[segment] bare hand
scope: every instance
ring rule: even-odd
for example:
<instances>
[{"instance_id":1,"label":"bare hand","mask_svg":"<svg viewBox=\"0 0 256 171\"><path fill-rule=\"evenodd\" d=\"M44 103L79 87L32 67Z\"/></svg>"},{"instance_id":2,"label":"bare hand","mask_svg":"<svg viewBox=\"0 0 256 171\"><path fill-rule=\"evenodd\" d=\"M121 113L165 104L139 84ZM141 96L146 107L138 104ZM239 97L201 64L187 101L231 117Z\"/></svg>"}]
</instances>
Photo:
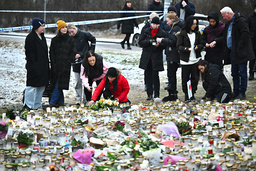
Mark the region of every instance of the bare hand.
<instances>
[{"instance_id":1,"label":"bare hand","mask_svg":"<svg viewBox=\"0 0 256 171\"><path fill-rule=\"evenodd\" d=\"M88 105L90 106L95 103L94 102L92 99L89 103L88 101Z\"/></svg>"},{"instance_id":2,"label":"bare hand","mask_svg":"<svg viewBox=\"0 0 256 171\"><path fill-rule=\"evenodd\" d=\"M182 1L182 5L184 8L187 4L184 0Z\"/></svg>"},{"instance_id":3,"label":"bare hand","mask_svg":"<svg viewBox=\"0 0 256 171\"><path fill-rule=\"evenodd\" d=\"M206 47L210 47L210 44L206 43L205 47L206 45Z\"/></svg>"},{"instance_id":4,"label":"bare hand","mask_svg":"<svg viewBox=\"0 0 256 171\"><path fill-rule=\"evenodd\" d=\"M194 49L197 50L198 48L197 44Z\"/></svg>"},{"instance_id":5,"label":"bare hand","mask_svg":"<svg viewBox=\"0 0 256 171\"><path fill-rule=\"evenodd\" d=\"M191 51L193 49L189 48L188 47L188 51Z\"/></svg>"},{"instance_id":6,"label":"bare hand","mask_svg":"<svg viewBox=\"0 0 256 171\"><path fill-rule=\"evenodd\" d=\"M81 57L81 55L80 54L76 54L75 58L77 59Z\"/></svg>"},{"instance_id":7,"label":"bare hand","mask_svg":"<svg viewBox=\"0 0 256 171\"><path fill-rule=\"evenodd\" d=\"M161 43L161 42L163 38L156 38L157 43Z\"/></svg>"},{"instance_id":8,"label":"bare hand","mask_svg":"<svg viewBox=\"0 0 256 171\"><path fill-rule=\"evenodd\" d=\"M159 43L158 43L152 46L158 47L159 45Z\"/></svg>"},{"instance_id":9,"label":"bare hand","mask_svg":"<svg viewBox=\"0 0 256 171\"><path fill-rule=\"evenodd\" d=\"M210 101L211 99L207 97L206 96L206 101Z\"/></svg>"},{"instance_id":10,"label":"bare hand","mask_svg":"<svg viewBox=\"0 0 256 171\"><path fill-rule=\"evenodd\" d=\"M212 48L216 46L216 41L214 41L210 43L210 47Z\"/></svg>"}]
</instances>

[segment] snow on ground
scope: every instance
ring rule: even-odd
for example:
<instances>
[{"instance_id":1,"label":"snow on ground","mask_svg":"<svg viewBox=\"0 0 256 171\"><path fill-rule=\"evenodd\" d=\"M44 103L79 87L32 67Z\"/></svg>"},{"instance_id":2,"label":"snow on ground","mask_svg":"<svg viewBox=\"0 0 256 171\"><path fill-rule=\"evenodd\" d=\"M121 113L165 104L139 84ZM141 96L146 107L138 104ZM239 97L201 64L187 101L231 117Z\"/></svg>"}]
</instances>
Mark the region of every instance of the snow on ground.
<instances>
[{"instance_id":1,"label":"snow on ground","mask_svg":"<svg viewBox=\"0 0 256 171\"><path fill-rule=\"evenodd\" d=\"M24 41L19 42L7 41L0 41L0 103L0 107L8 107L16 105L22 106L23 89L25 89L26 81L25 59L24 46ZM121 49L100 48L96 46L96 52L104 57L110 67L112 66L118 68L127 79L131 87L130 94L129 98L135 98L133 96L137 94L136 91L145 94L144 89L144 70L138 68L139 61L141 53L140 49L130 51ZM74 79L73 73L71 73L70 85L70 89L68 91L64 91L65 97L65 103L71 104L75 104L75 100ZM166 86L165 82L167 82L166 69L166 64L165 67L165 71L159 73L160 77L161 85L161 89ZM181 83L181 70L179 67L177 74L178 84L178 88ZM230 66L225 67L224 74L230 79ZM43 104L48 104L48 98L43 98ZM201 85L199 83L199 88Z\"/></svg>"}]
</instances>

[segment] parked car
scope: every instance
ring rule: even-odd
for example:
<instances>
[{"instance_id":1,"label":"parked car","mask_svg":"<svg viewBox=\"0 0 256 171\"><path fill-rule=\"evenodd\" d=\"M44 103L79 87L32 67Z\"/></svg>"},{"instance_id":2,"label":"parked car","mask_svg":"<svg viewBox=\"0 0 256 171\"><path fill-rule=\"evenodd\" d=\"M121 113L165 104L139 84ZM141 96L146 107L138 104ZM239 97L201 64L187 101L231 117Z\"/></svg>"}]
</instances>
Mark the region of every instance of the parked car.
<instances>
[{"instance_id":1,"label":"parked car","mask_svg":"<svg viewBox=\"0 0 256 171\"><path fill-rule=\"evenodd\" d=\"M132 45L140 47L139 46L139 38L141 31L145 24L144 22L138 25L139 27L140 28L134 27L134 32L131 36L130 38L130 42L132 42ZM209 25L209 24L207 17L209 16L202 14L197 13L194 15L198 18L199 24L199 29L201 33L202 34L205 27Z\"/></svg>"}]
</instances>

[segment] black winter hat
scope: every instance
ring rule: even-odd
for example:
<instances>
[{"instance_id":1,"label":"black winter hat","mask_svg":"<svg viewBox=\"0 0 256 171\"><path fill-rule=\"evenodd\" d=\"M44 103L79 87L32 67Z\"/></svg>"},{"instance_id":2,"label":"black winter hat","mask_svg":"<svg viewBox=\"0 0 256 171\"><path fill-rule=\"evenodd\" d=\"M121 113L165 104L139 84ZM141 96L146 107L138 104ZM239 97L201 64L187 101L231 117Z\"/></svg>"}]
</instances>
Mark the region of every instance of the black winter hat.
<instances>
[{"instance_id":1,"label":"black winter hat","mask_svg":"<svg viewBox=\"0 0 256 171\"><path fill-rule=\"evenodd\" d=\"M256 7L256 2L254 5L254 10Z\"/></svg>"},{"instance_id":2,"label":"black winter hat","mask_svg":"<svg viewBox=\"0 0 256 171\"><path fill-rule=\"evenodd\" d=\"M175 7L176 6L171 6L168 8L168 12L171 11L175 12L176 14L177 12L177 11Z\"/></svg>"},{"instance_id":3,"label":"black winter hat","mask_svg":"<svg viewBox=\"0 0 256 171\"><path fill-rule=\"evenodd\" d=\"M39 18L34 18L32 21L33 30L37 30L39 27L45 23L45 21Z\"/></svg>"},{"instance_id":4,"label":"black winter hat","mask_svg":"<svg viewBox=\"0 0 256 171\"><path fill-rule=\"evenodd\" d=\"M156 24L160 24L160 22L159 17L154 17L151 22L152 23Z\"/></svg>"},{"instance_id":5,"label":"black winter hat","mask_svg":"<svg viewBox=\"0 0 256 171\"><path fill-rule=\"evenodd\" d=\"M108 77L113 77L111 78L116 77L117 77L117 72L116 68L112 67L110 67L107 72L106 75Z\"/></svg>"}]
</instances>

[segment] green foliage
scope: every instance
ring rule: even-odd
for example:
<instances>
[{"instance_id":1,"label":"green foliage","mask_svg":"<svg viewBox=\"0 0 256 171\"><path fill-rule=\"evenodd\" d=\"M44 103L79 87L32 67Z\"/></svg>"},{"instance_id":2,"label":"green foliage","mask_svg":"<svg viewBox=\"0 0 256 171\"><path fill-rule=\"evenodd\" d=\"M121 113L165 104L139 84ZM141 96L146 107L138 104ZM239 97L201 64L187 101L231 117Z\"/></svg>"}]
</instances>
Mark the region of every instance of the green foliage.
<instances>
[{"instance_id":1,"label":"green foliage","mask_svg":"<svg viewBox=\"0 0 256 171\"><path fill-rule=\"evenodd\" d=\"M189 122L176 122L176 125L180 134L183 136L187 135L191 135L192 133L192 129L190 125L189 126Z\"/></svg>"},{"instance_id":2,"label":"green foliage","mask_svg":"<svg viewBox=\"0 0 256 171\"><path fill-rule=\"evenodd\" d=\"M33 139L29 138L33 136L34 135L26 133L20 132L19 133L17 139L18 140L18 144L22 144L31 145L33 141Z\"/></svg>"},{"instance_id":3,"label":"green foliage","mask_svg":"<svg viewBox=\"0 0 256 171\"><path fill-rule=\"evenodd\" d=\"M84 147L84 143L82 143L79 139L78 141L74 138L71 143L71 146L76 147L83 148Z\"/></svg>"}]
</instances>

